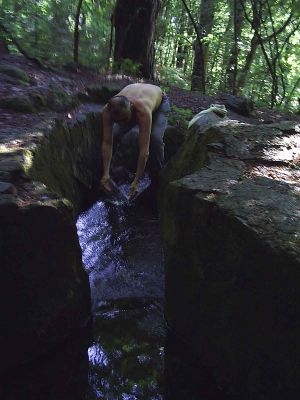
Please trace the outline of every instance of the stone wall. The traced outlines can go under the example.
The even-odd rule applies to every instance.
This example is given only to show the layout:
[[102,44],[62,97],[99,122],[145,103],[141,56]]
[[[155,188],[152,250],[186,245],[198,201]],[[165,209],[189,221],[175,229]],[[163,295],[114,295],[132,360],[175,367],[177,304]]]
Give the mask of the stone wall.
[[69,122],[51,118],[33,128],[11,130],[2,133],[0,147],[0,249],[1,291],[1,362],[4,369],[26,362],[52,349],[70,335],[86,325],[90,315],[90,293],[87,275],[82,266],[81,253],[76,230],[75,217],[84,206],[86,201],[91,199],[95,193],[96,184],[101,173],[100,155],[101,132],[101,113],[99,107],[93,108],[83,113],[79,113]]
[[[162,221],[166,261],[166,313],[169,326],[180,336],[187,347],[210,371],[228,399],[258,400],[269,399],[283,399],[294,400],[299,394],[299,334],[300,298],[299,294],[300,276],[300,224],[299,219],[300,201],[299,166],[300,144],[300,128],[293,123],[253,126],[232,121],[225,121],[202,129],[200,125],[193,127],[183,147],[167,167],[164,176],[165,187],[162,196],[163,206]],[[169,399],[185,399],[182,389],[173,385]]]

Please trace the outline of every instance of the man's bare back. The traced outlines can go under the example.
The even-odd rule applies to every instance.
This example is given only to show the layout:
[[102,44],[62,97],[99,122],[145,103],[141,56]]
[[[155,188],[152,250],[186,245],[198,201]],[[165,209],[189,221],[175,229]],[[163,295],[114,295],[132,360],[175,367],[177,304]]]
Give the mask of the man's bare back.
[[158,108],[161,103],[162,97],[162,90],[157,86],[151,84],[135,83],[136,84],[131,84],[127,86],[119,92],[117,96],[126,96],[133,105],[135,107],[140,108],[141,105],[153,112]]

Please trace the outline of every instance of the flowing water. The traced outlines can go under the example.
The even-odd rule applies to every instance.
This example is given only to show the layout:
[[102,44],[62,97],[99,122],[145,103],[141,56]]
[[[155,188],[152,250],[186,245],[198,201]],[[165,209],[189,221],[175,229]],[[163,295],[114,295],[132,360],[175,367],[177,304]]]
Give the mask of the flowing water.
[[[164,349],[165,325],[163,316],[164,274],[162,243],[159,232],[158,220],[149,217],[144,209],[128,204],[122,200],[112,202],[99,201],[79,217],[77,226],[83,257],[83,262],[89,274],[92,298],[92,308],[94,319],[93,340],[88,350],[89,367],[88,378],[89,385],[87,399],[124,400],[162,400],[162,382]],[[128,191],[128,187],[122,187],[121,190]]]

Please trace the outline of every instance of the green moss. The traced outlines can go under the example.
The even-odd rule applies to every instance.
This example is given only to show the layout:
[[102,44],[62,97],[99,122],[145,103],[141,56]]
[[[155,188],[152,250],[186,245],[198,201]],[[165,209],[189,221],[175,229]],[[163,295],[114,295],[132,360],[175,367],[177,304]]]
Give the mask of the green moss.
[[34,113],[36,111],[34,106],[28,96],[22,96],[11,96],[0,100],[0,107],[13,110],[20,112],[30,113]]
[[206,145],[210,137],[200,136],[196,133],[187,137],[187,138],[178,152],[169,162],[163,173],[162,179],[163,177],[164,186],[169,182],[182,178],[183,176],[191,174],[197,171],[202,169],[208,162]]
[[32,167],[33,154],[30,150],[26,149],[25,151],[24,149],[23,156],[24,161],[23,166],[22,164],[25,173],[28,174]]
[[56,126],[50,128],[34,150],[25,152],[24,157],[25,161],[24,170],[32,179],[43,183],[53,192],[66,199],[72,203],[76,214],[82,205],[84,194],[92,188],[99,173],[101,140],[100,119],[100,114],[92,114],[87,114],[86,119],[70,124],[63,124],[58,120]]
[[46,108],[47,106],[47,100],[45,96],[39,92],[32,92],[30,95],[30,97],[32,100],[34,104],[37,108]]
[[181,108],[174,105],[171,107],[171,111],[169,115],[169,121],[170,125],[174,126],[178,126],[182,128],[187,128],[189,122],[193,115],[192,110],[191,110],[187,108]]
[[51,84],[53,85],[49,85],[48,89],[47,100],[47,106],[51,109],[55,111],[64,111],[72,107],[73,103],[72,97],[60,86],[59,85]]
[[0,64],[0,72],[9,76],[17,79],[21,81],[21,82],[25,84],[29,84],[30,80],[29,77],[26,72],[25,72],[19,68],[16,67],[8,64]]

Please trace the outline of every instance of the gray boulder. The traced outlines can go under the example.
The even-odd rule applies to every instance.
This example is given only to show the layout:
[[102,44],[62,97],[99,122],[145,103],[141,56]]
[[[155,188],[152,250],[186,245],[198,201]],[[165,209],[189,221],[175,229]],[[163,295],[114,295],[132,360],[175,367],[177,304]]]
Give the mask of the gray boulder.
[[[257,400],[274,399],[295,399],[300,390],[298,365],[299,355],[298,347],[300,307],[299,287],[300,283],[300,229],[299,214],[300,204],[299,139],[299,126],[290,124],[288,131],[276,126],[254,126],[231,121],[223,121],[200,131],[194,130],[164,172],[164,189],[162,195],[162,222],[166,261],[166,299],[167,319],[170,326],[183,340],[189,351],[198,357],[230,399]],[[170,398],[180,398],[180,387],[175,384]]]
[[221,101],[229,108],[235,112],[242,115],[247,116],[251,116],[253,112],[254,108],[254,104],[252,100],[246,97],[242,96],[237,96],[229,94],[223,94],[221,97]]

